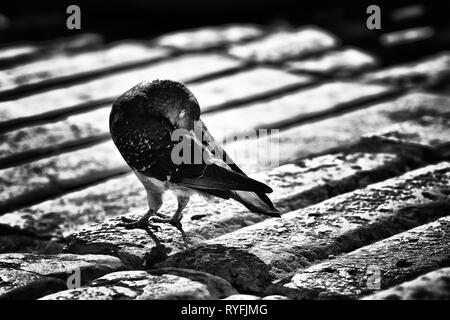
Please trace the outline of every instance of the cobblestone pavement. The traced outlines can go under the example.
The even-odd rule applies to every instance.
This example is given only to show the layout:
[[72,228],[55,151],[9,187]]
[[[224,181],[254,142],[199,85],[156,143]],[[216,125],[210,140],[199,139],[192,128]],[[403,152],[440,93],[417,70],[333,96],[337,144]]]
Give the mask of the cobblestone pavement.
[[[332,32],[315,26],[272,28],[249,24],[234,24],[176,32],[151,39],[104,44],[100,35],[87,34],[47,44],[10,45],[0,49],[0,299],[337,299],[448,299],[450,295],[450,97],[447,90],[450,77],[450,52],[440,51],[417,60],[384,65],[375,54],[354,46],[348,46]],[[142,230],[125,230],[120,224],[122,217],[136,217],[146,210],[146,193],[110,141],[108,125],[109,109],[114,99],[139,81],[167,78],[185,82],[199,100],[205,123],[218,140],[261,129],[279,129],[269,138],[278,138],[280,162],[247,163],[241,157],[249,146],[241,141],[227,141],[226,148],[245,171],[274,188],[270,196],[283,215],[277,219],[254,214],[233,201],[217,200],[209,203],[195,196],[186,209],[182,224],[194,245],[186,249],[177,230],[165,225],[155,234],[159,242]],[[169,214],[176,209],[175,199],[169,197],[160,212]],[[267,142],[268,136],[251,137],[253,145]],[[401,31],[395,37],[403,45]]]

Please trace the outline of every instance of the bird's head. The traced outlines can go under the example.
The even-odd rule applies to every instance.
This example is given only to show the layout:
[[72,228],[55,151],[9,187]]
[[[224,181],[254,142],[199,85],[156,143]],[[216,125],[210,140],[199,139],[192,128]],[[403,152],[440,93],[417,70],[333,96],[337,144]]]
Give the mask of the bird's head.
[[112,128],[116,123],[126,121],[128,125],[144,124],[147,117],[152,117],[159,116],[168,119],[175,128],[181,128],[189,131],[193,129],[195,121],[198,121],[200,117],[200,108],[196,99],[190,90],[183,84],[179,82],[170,80],[156,80],[154,81],[145,81],[138,84],[123,94],[115,101],[111,113],[110,124]]

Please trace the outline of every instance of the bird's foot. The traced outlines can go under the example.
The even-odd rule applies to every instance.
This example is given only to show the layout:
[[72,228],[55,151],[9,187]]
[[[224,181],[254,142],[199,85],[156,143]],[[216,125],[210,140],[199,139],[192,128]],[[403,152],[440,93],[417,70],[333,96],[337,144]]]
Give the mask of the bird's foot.
[[141,229],[146,231],[150,229],[154,231],[161,231],[161,227],[151,224],[148,217],[142,217],[141,219],[137,220],[129,219],[131,218],[122,217],[122,222],[123,223],[119,224],[127,229]]
[[183,241],[186,247],[187,247],[192,244],[191,243],[188,238],[184,230],[183,230],[181,222],[179,220],[172,218],[164,218],[152,217],[151,220],[152,222],[157,223],[168,223],[170,224],[179,230],[182,236]]

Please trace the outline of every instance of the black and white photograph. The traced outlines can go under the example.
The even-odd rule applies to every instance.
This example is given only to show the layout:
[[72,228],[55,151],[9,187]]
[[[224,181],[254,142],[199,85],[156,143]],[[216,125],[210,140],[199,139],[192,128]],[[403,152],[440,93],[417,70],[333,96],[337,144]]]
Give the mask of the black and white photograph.
[[72,1],[3,0],[0,6],[0,303],[4,300],[151,300],[152,311],[161,308],[168,319],[270,319],[286,307],[299,311],[305,300],[348,300],[357,305],[366,300],[450,300],[450,7],[446,1],[405,0],[401,1],[190,0]]

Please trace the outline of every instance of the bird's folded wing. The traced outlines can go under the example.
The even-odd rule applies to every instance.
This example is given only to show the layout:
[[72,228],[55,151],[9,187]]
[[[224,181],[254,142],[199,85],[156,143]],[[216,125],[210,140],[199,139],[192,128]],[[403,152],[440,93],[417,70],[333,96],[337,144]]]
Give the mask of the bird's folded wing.
[[[175,129],[167,119],[161,118],[153,118],[143,126],[131,129],[115,138],[116,145],[127,163],[136,171],[144,175],[195,189],[208,190],[240,190],[260,192],[272,192],[271,188],[236,171],[205,161],[208,157],[200,156],[200,162],[196,154],[204,155],[206,147],[200,143],[189,132],[179,138],[183,141],[173,141],[173,133]],[[189,148],[179,148],[178,143],[182,143]]]
[[[201,141],[206,149],[219,158],[225,162],[229,168],[238,173],[247,176],[240,168],[232,159],[226,152],[223,148],[213,137],[202,120],[196,121],[194,132],[197,136],[197,139]],[[271,201],[265,193],[266,192],[256,192],[256,196],[262,200],[270,209],[275,209]]]

